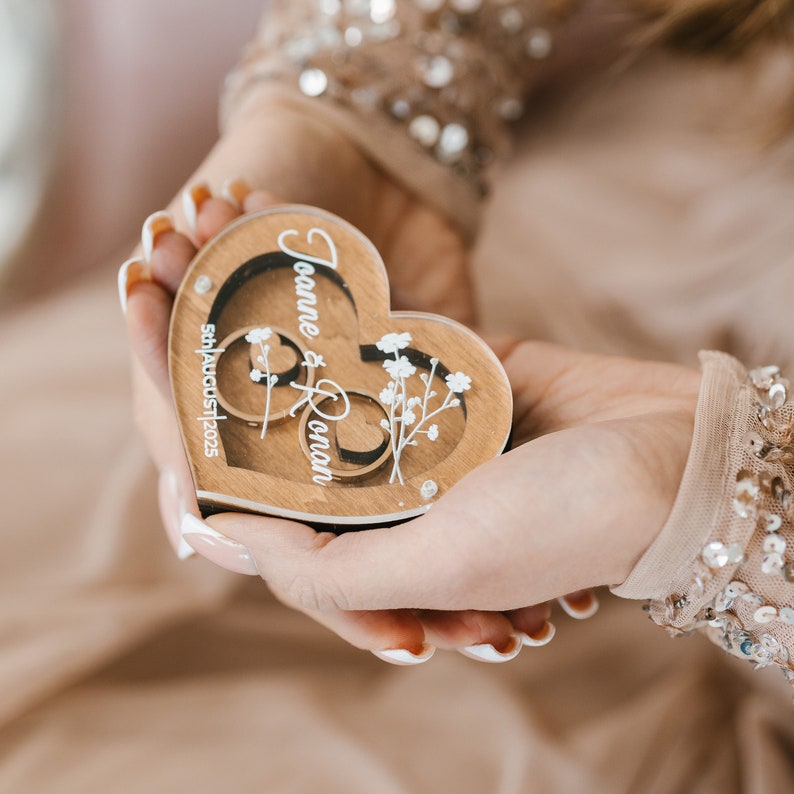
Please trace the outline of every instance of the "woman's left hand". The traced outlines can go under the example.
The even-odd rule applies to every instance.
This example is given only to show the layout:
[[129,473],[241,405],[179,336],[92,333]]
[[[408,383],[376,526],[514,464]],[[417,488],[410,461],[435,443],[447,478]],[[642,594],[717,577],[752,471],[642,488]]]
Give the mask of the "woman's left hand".
[[680,366],[581,353],[542,343],[491,340],[505,367],[515,392],[515,449],[471,472],[421,517],[403,525],[336,536],[290,522],[238,514],[220,514],[207,520],[213,528],[247,547],[261,575],[281,597],[308,612],[403,609],[511,611],[591,586],[621,583],[664,525],[678,490],[691,443],[700,374]]

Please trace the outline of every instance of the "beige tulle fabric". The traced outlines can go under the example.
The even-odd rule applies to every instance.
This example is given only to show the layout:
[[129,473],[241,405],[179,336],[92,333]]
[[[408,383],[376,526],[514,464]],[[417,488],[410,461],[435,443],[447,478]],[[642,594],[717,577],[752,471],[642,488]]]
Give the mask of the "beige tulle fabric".
[[[510,665],[485,666],[448,652],[415,669],[392,669],[277,604],[260,581],[228,574],[199,559],[178,563],[158,526],[154,473],[131,425],[130,388],[113,269],[3,317],[2,444],[3,553],[0,557],[0,792],[183,792],[501,792],[784,792],[794,787],[794,724],[789,689],[776,670],[754,671],[699,636],[672,640],[643,614],[638,603],[602,593],[602,609],[592,620],[578,624],[556,612],[557,636],[548,647],[526,650]],[[725,350],[747,363],[775,362],[794,373],[789,313],[794,289],[794,140],[763,146],[778,89],[791,83],[787,56],[769,52],[736,66],[651,54],[623,70],[562,82],[523,127],[513,162],[498,173],[476,255],[476,274],[486,326],[594,350],[696,364],[699,349]]]

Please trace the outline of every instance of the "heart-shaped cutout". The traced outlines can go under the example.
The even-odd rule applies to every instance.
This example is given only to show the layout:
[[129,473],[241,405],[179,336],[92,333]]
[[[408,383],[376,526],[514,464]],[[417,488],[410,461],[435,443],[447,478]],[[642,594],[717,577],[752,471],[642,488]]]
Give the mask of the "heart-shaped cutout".
[[505,373],[491,350],[466,327],[438,315],[389,311],[388,279],[381,258],[372,244],[349,223],[316,208],[295,206],[272,209],[238,219],[200,250],[189,267],[175,300],[169,339],[169,365],[178,420],[203,515],[229,509],[279,516],[342,529],[394,523],[423,513],[468,471],[500,453],[507,443],[512,415],[511,391]]

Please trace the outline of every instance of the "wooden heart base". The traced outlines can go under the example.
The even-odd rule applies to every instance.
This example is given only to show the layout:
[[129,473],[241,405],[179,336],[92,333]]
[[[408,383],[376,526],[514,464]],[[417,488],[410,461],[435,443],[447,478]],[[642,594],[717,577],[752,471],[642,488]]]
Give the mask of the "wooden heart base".
[[507,442],[512,415],[511,392],[503,369],[489,348],[467,328],[436,315],[389,311],[388,277],[377,251],[361,233],[337,217],[310,207],[283,207],[240,218],[205,246],[191,263],[176,298],[170,332],[169,364],[177,414],[202,513],[233,509],[346,528],[373,526],[401,521],[424,512],[469,470],[500,453]]

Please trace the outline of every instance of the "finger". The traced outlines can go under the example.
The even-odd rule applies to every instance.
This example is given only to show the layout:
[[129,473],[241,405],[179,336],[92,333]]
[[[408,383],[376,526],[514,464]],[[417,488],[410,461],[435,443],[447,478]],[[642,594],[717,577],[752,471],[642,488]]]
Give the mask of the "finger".
[[503,651],[512,645],[516,630],[506,615],[500,612],[491,612],[472,610],[446,611],[433,610],[419,610],[415,613],[424,627],[426,639],[438,647],[449,649],[457,649],[469,646],[489,645],[498,651]]
[[170,213],[161,211],[152,214],[145,220],[142,230],[142,248],[144,260],[149,264],[152,279],[172,295],[176,292],[184,274],[186,267],[196,253],[196,248],[186,236],[175,230]]
[[168,331],[172,306],[172,298],[164,288],[152,281],[139,281],[130,288],[127,301],[126,322],[130,346],[138,362],[164,398],[170,402],[171,390],[168,366]]
[[[308,609],[304,603],[295,600],[293,594],[270,582],[269,586],[278,599],[288,606],[302,612],[334,632],[343,639],[356,647],[372,651],[385,661],[397,664],[421,663],[431,657],[435,647],[427,642],[422,621],[408,609],[384,610],[348,610],[330,609],[319,611]],[[207,560],[234,572],[252,575],[258,575],[258,558],[246,547],[193,516],[189,515],[183,519],[177,547],[186,544]]]
[[[478,467],[459,482],[424,515],[399,526],[334,535],[289,522],[230,514],[215,516],[208,520],[220,531],[253,549],[262,575],[311,609],[383,609],[403,607],[446,610],[469,609],[505,611],[544,601],[586,586],[616,581],[630,551],[620,537],[612,538],[605,528],[624,520],[621,501],[626,484],[597,466],[602,454],[624,455],[625,442],[598,425],[548,435]],[[595,478],[595,492],[603,495],[604,505],[593,521],[593,530],[582,534],[582,506],[571,501],[567,481],[575,483],[580,475]],[[542,575],[526,575],[541,566]],[[588,565],[590,559],[599,559],[599,566]],[[549,482],[560,486],[550,490]]]
[[[125,312],[131,345],[149,376],[164,394],[170,394],[167,360],[167,340],[172,304],[171,299],[178,289],[185,272],[197,249],[188,237],[176,231],[170,213],[161,211],[151,214],[143,224],[141,236],[142,259],[128,260],[119,271],[119,291],[122,307]],[[262,203],[270,197],[261,190],[254,196],[242,180],[234,180],[225,184],[224,191],[229,198],[214,198],[206,183],[200,183],[186,189],[183,194],[183,211],[199,242],[203,242],[241,214],[238,202],[252,201]]]
[[427,591],[429,583],[445,593],[451,589],[445,580],[451,578],[450,570],[441,565],[434,567],[425,561],[434,559],[427,551],[428,543],[418,535],[411,522],[397,527],[346,533],[338,536],[328,532],[316,532],[308,526],[278,519],[230,513],[211,516],[206,522],[222,534],[237,541],[249,549],[263,578],[291,601],[312,612],[342,610],[406,608],[448,608],[444,598]]
[[596,614],[599,608],[599,601],[592,589],[584,589],[568,594],[557,599],[561,607],[570,617],[581,620],[589,618]]
[[162,522],[168,539],[177,557],[181,560],[194,556],[196,552],[184,539],[181,533],[181,526],[185,515],[189,513],[198,516],[199,512],[195,497],[187,461],[178,449],[168,462],[161,468],[158,481],[158,503]]
[[[514,438],[518,443],[558,429],[566,424],[566,404],[560,405],[555,396],[555,387],[570,372],[585,359],[586,355],[553,345],[539,342],[525,342],[517,343],[506,337],[490,340],[501,360],[511,385],[513,396]],[[575,395],[570,394],[568,402],[575,403]]]
[[249,213],[272,208],[272,207],[286,203],[285,199],[265,190],[259,189],[255,189],[246,195],[242,203],[242,207],[245,212]]
[[198,245],[203,245],[221,229],[236,219],[240,214],[240,208],[230,201],[223,198],[214,196],[208,184],[203,181],[189,186],[182,192],[182,212],[187,226]]
[[526,645],[538,644],[516,626],[505,613],[470,610],[446,611],[422,610],[416,613],[424,625],[426,639],[438,647],[451,648],[465,656],[479,662],[502,663],[514,659]]
[[301,608],[274,590],[276,597],[288,606],[297,609],[328,629],[345,641],[357,648],[374,652],[380,658],[390,663],[401,664],[420,663],[429,659],[433,654],[436,646],[427,640],[421,621],[410,610],[346,611],[313,612]]
[[551,609],[549,604],[546,603],[510,611],[506,614],[512,625],[525,636],[524,645],[534,647],[546,645],[552,640],[556,632],[554,624],[549,621]]
[[169,541],[181,560],[196,553],[182,540],[180,528],[184,517],[187,513],[199,516],[192,479],[175,419],[170,395],[164,395],[147,375],[137,358],[133,363],[134,403],[136,424],[160,473],[158,491],[161,518]]
[[561,429],[662,411],[678,410],[693,413],[700,384],[700,373],[680,366],[653,362],[642,362],[617,356],[607,356],[585,353],[546,343],[533,341],[517,343],[503,338],[497,338],[491,341],[502,362],[511,384],[514,401],[514,437],[518,443]]

